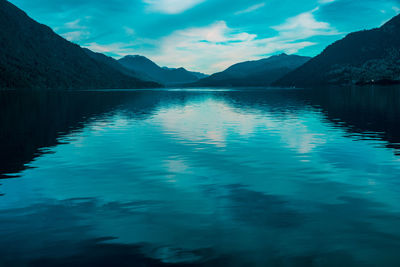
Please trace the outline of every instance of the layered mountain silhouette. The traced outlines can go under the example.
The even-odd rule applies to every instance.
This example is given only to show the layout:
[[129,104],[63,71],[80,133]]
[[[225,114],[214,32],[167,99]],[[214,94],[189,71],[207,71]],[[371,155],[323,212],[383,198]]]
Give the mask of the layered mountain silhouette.
[[183,68],[173,68],[161,67],[149,59],[143,56],[137,55],[129,55],[131,56],[126,56],[120,59],[118,62],[126,68],[137,73],[142,77],[151,80],[156,81],[163,84],[169,85],[189,83],[194,82],[202,78],[207,77],[207,75],[201,73],[195,72],[191,72]]
[[400,82],[400,14],[379,28],[352,33],[348,35],[343,39],[336,42],[329,46],[320,54],[299,68],[288,74],[273,85],[282,86],[306,87],[322,85],[377,84],[391,84]]
[[38,23],[21,10],[6,0],[0,0],[0,88],[76,89],[149,88],[157,87],[161,84],[169,85],[210,86],[255,86],[308,87],[325,85],[376,84],[389,84],[400,83],[400,15],[395,17],[379,28],[352,33],[329,46],[319,55],[313,58],[282,54],[264,59],[235,64],[224,71],[210,76],[201,73],[189,71],[183,68],[171,68],[161,67],[144,56],[127,56],[119,60],[83,48],[66,40],[52,31],[49,27]]
[[157,83],[144,81],[137,78],[133,72],[126,70],[115,60],[104,55],[94,53],[68,41],[55,33],[48,27],[38,23],[17,7],[5,0],[0,0],[0,88],[21,88],[28,89],[32,88],[49,89],[84,89],[141,88],[158,87]]
[[268,86],[291,71],[306,63],[311,58],[294,55],[282,54],[255,61],[249,61],[236,64],[222,72],[214,74],[197,82],[192,84],[194,86],[263,86]]

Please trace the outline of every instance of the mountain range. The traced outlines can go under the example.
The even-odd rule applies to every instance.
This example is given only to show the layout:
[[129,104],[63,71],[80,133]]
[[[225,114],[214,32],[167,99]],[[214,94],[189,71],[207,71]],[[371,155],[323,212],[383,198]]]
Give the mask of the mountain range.
[[38,23],[29,17],[22,10],[5,0],[0,0],[0,88],[21,88],[28,89],[32,88],[49,89],[90,89],[133,88],[143,88],[160,87],[158,83],[146,81],[137,78],[132,72],[122,70],[117,61],[104,55],[94,53],[68,41],[56,34],[48,27]]
[[344,38],[327,47],[321,54],[315,57],[305,64],[274,83],[274,85],[279,86],[310,87],[323,85],[380,84],[391,84],[400,82],[400,15],[398,15],[379,28],[351,33]]
[[161,67],[149,59],[143,56],[137,55],[129,55],[131,56],[126,56],[118,60],[120,64],[126,68],[139,74],[143,78],[149,80],[155,81],[167,85],[175,85],[194,82],[199,80],[201,78],[207,77],[207,75],[201,73],[195,72],[190,72],[183,68],[173,68]]
[[344,85],[389,84],[400,83],[400,14],[378,28],[351,33],[344,38],[330,45],[320,54],[313,58],[282,54],[259,60],[238,63],[221,72],[208,76],[201,73],[189,71],[183,68],[173,68],[161,67],[146,57],[137,55],[124,57],[118,60],[100,53],[96,53],[70,42],[53,32],[50,28],[31,19],[28,15],[6,0],[0,0],[0,88],[76,89],[149,88],[168,86],[266,86],[289,87],[310,87],[330,85]]
[[310,57],[305,57],[294,55],[282,54],[263,59],[254,61],[249,61],[236,64],[221,72],[202,79],[192,84],[192,86],[231,86],[235,87],[246,86],[269,86],[274,82],[295,69],[299,67],[311,59]]

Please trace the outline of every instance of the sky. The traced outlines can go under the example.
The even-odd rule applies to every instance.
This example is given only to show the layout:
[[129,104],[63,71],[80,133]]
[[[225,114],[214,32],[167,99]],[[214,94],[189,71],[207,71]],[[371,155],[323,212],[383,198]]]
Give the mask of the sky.
[[350,32],[378,27],[400,12],[400,0],[9,0],[39,22],[48,25],[57,33],[71,41],[96,52],[100,52],[116,58],[137,54],[146,56],[161,66],[180,67],[209,74],[221,71],[233,64],[249,60],[255,60],[282,53],[314,56],[322,52],[325,47]]

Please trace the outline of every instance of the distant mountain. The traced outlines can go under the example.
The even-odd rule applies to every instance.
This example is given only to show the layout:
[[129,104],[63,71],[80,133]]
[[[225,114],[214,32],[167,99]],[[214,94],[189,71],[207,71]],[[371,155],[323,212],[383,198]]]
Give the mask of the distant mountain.
[[120,59],[119,63],[125,67],[135,72],[148,77],[152,80],[168,85],[175,84],[180,84],[194,82],[208,75],[200,73],[187,71],[186,69],[182,68],[173,68],[161,67],[149,59],[143,56],[137,55],[127,56]]
[[156,87],[157,83],[143,81],[134,77],[133,73],[118,65],[117,61],[100,54],[85,50],[54,33],[49,27],[38,23],[26,15],[22,10],[5,0],[0,0],[0,88],[14,88],[63,89],[141,88]]
[[319,55],[301,67],[290,73],[275,83],[278,86],[287,86],[306,87],[331,84],[338,85],[380,83],[385,84],[396,83],[400,83],[400,15],[395,17],[381,27],[376,29],[362,31],[349,34],[344,39],[340,40],[329,46]]
[[202,79],[211,76],[200,72],[195,72],[191,71],[189,72],[198,78],[198,79]]
[[[209,75],[199,72],[187,71],[197,77],[199,79],[205,78],[210,76]],[[162,67],[164,69],[170,70],[174,71],[172,70],[177,70],[176,68]]]
[[105,55],[101,53],[94,52],[86,48],[83,48],[87,55],[93,59],[97,61],[105,64],[119,71],[120,72],[133,77],[140,78],[140,74],[128,69],[123,66],[115,59],[111,57]]
[[291,71],[307,62],[311,58],[294,55],[282,54],[255,61],[249,61],[233,65],[224,71],[210,76],[192,84],[194,86],[268,86]]

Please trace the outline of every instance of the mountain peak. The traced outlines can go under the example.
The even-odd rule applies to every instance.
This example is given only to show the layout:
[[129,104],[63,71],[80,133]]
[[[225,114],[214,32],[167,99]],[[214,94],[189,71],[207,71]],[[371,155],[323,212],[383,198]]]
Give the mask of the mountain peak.
[[194,82],[198,80],[199,78],[203,78],[205,76],[198,73],[195,73],[188,71],[183,67],[179,68],[175,68],[161,67],[149,59],[143,56],[139,55],[130,55],[119,59],[119,63],[123,65],[126,68],[136,72],[141,73],[155,81],[165,84],[176,84]]
[[141,55],[128,55],[120,59],[138,59],[147,60],[151,60],[146,57]]
[[276,56],[281,57],[286,57],[289,55],[285,53],[282,53]]

